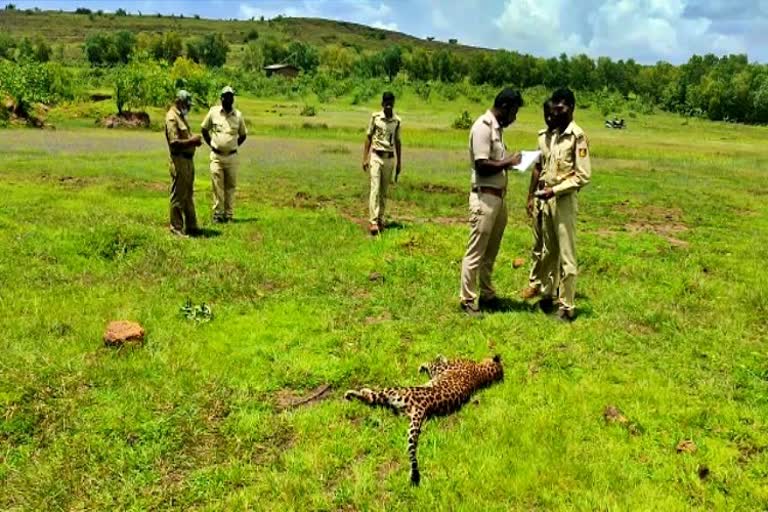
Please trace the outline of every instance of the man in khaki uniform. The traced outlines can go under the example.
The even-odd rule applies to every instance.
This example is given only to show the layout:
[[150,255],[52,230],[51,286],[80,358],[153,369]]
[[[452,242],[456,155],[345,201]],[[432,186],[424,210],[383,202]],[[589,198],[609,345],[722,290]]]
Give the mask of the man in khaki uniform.
[[240,111],[234,108],[234,90],[229,85],[221,90],[221,105],[212,107],[201,124],[203,139],[211,147],[210,160],[210,169],[212,181],[213,201],[213,221],[219,223],[229,222],[233,219],[234,211],[234,198],[236,187],[238,163],[239,163],[237,152],[239,147],[246,140],[247,131],[244,119]]
[[542,171],[547,165],[550,154],[550,142],[556,128],[553,115],[551,99],[547,99],[543,105],[544,120],[547,128],[538,131],[538,149],[542,154],[533,171],[532,171],[527,200],[527,212],[532,221],[532,229],[534,240],[532,252],[532,264],[529,276],[529,286],[521,292],[521,297],[526,300],[534,298],[540,295],[544,282],[548,283],[550,294],[540,302],[541,308],[548,312],[552,307],[557,291],[559,283],[559,272],[558,265],[547,264],[546,270],[555,274],[547,277],[542,274],[544,260],[551,254],[559,261],[559,254],[550,252],[544,245],[543,241],[542,222],[544,201],[534,195],[536,191],[545,188]]
[[[505,202],[507,186],[507,169],[521,161],[520,153],[507,157],[503,137],[503,129],[512,124],[523,101],[519,92],[504,88],[496,97],[492,108],[476,120],[471,129],[469,139],[470,162],[472,167],[471,190],[469,198],[470,220],[470,236],[462,264],[460,298],[461,309],[471,316],[480,315],[480,308],[494,308],[497,302],[496,294],[491,281],[492,272],[507,222],[507,208]],[[480,288],[479,298],[477,292],[478,276]]]
[[187,119],[187,115],[191,106],[192,98],[186,90],[178,90],[175,103],[167,113],[165,119],[165,132],[170,154],[170,173],[171,177],[170,198],[170,229],[173,234],[181,236],[197,234],[198,230],[193,194],[195,173],[193,160],[195,151],[202,143],[200,135],[192,135]]
[[556,127],[549,144],[549,156],[544,172],[544,188],[534,194],[544,201],[542,211],[543,243],[548,253],[542,263],[542,276],[551,276],[542,283],[541,294],[545,297],[554,292],[556,284],[553,276],[560,274],[559,306],[558,319],[569,322],[575,318],[575,285],[577,274],[575,243],[576,219],[578,210],[577,197],[578,191],[590,182],[591,176],[591,165],[589,153],[589,144],[586,134],[573,120],[573,113],[575,106],[575,95],[568,89],[559,89],[552,94],[553,114]]
[[384,221],[387,189],[392,177],[393,167],[395,171],[394,179],[396,182],[401,171],[401,150],[400,129],[401,119],[394,113],[395,95],[390,92],[385,92],[382,97],[382,111],[373,113],[370,120],[365,141],[362,167],[364,172],[368,172],[370,177],[369,218],[369,233],[374,236],[379,234],[384,228]]

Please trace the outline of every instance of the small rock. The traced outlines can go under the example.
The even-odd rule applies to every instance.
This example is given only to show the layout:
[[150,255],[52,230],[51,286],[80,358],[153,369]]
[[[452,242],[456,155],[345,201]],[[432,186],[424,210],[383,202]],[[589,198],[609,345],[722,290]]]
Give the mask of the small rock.
[[525,262],[526,260],[522,258],[517,258],[513,260],[513,264],[512,265],[515,269],[519,268],[525,265]]
[[373,272],[369,274],[368,279],[372,282],[383,281],[384,277],[381,273],[377,272]]
[[133,343],[140,344],[144,341],[145,331],[142,326],[137,323],[128,321],[113,321],[108,324],[107,329],[104,335],[104,343],[108,346],[121,346],[127,343]]
[[694,453],[697,451],[697,447],[695,443],[691,440],[681,440],[676,447],[676,451],[679,453]]
[[628,419],[616,406],[610,405],[605,408],[603,415],[607,423],[618,423],[622,425],[625,425],[629,423]]

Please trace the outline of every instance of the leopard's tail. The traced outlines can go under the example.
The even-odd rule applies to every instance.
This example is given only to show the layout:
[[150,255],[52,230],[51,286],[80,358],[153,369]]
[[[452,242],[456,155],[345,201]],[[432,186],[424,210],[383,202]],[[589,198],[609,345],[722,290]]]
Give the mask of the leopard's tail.
[[377,406],[389,408],[398,411],[402,410],[405,405],[402,399],[402,393],[396,388],[388,388],[378,391],[367,388],[363,388],[358,390],[350,390],[345,393],[345,399],[349,400],[356,399],[370,406]]

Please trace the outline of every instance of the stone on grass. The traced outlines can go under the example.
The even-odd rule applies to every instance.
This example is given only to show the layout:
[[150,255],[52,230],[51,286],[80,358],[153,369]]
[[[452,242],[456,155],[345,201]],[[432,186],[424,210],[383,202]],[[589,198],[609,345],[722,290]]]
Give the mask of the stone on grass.
[[140,344],[144,341],[145,331],[142,326],[137,323],[129,321],[113,321],[108,324],[107,329],[104,335],[104,341],[105,345],[118,347],[127,344]]

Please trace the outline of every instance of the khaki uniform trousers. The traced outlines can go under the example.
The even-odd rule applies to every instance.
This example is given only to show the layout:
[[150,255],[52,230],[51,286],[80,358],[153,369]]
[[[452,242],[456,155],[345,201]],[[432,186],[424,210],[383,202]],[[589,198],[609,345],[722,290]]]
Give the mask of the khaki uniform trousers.
[[480,297],[484,299],[493,299],[496,295],[491,278],[493,269],[507,223],[508,214],[505,199],[489,193],[472,192],[469,197],[470,211],[470,235],[465,255],[462,264],[460,298],[462,302],[471,302],[478,298],[477,285],[479,276],[480,292]]
[[577,192],[571,192],[542,202],[542,230],[543,250],[541,268],[542,285],[541,292],[544,296],[554,296],[558,286],[557,278],[559,277],[559,298],[560,308],[571,312],[575,307],[575,285],[578,272],[577,267],[575,244],[576,221],[578,210]]
[[171,179],[170,194],[170,223],[172,228],[180,232],[188,232],[198,229],[194,201],[194,183],[195,175],[193,159],[180,156],[172,156],[169,165]]
[[237,173],[239,162],[237,154],[229,155],[221,155],[211,152],[210,159],[210,170],[212,183],[213,201],[213,216],[217,219],[232,219],[234,214],[234,201],[237,179]]
[[385,210],[386,206],[386,196],[389,184],[391,182],[395,159],[394,157],[382,157],[377,154],[378,153],[371,151],[369,172],[370,180],[369,215],[369,221],[371,225],[384,223]]
[[541,293],[546,292],[545,297],[550,298],[557,299],[557,293],[559,286],[560,277],[559,266],[559,252],[549,250],[544,245],[544,211],[546,202],[539,199],[534,199],[534,206],[532,224],[532,230],[534,242],[532,252],[532,264],[529,276],[529,287],[537,290]]

